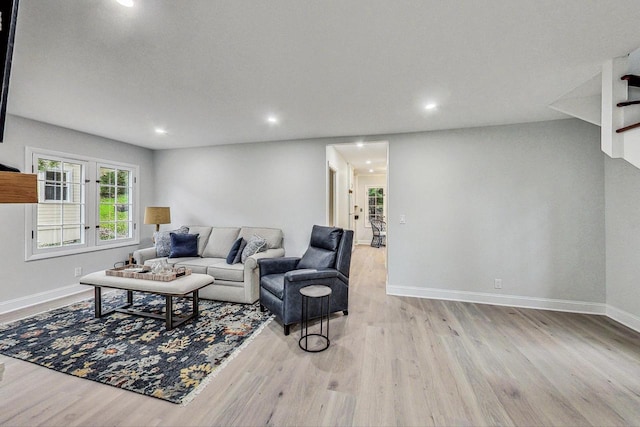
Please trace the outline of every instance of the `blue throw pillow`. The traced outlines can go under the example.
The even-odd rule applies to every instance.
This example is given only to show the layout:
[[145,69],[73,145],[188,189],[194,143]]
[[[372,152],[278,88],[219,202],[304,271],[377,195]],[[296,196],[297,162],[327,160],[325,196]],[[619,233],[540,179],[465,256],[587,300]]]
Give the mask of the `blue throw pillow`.
[[243,237],[241,240],[242,240],[237,253],[232,263],[232,264],[236,264],[241,262],[241,257],[244,250],[247,244],[247,239],[246,241]]
[[243,240],[243,238],[238,238],[233,244],[227,256],[226,261],[227,264],[233,264]]
[[171,243],[171,250],[169,258],[192,257],[198,257],[198,238],[199,234],[186,234],[170,233]]
[[154,239],[157,257],[169,257],[171,250],[171,241],[170,234],[172,233],[185,234],[189,232],[188,227],[182,225],[179,229],[170,231],[159,231],[154,233]]

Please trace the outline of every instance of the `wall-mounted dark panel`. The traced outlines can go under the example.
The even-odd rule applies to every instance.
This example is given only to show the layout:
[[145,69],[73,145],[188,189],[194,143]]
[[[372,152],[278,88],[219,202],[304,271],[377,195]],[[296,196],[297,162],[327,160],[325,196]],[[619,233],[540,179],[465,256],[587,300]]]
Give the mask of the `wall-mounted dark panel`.
[[18,8],[18,0],[2,0],[0,3],[0,60],[2,67],[0,78],[2,82],[2,86],[0,96],[0,143],[4,138],[4,132],[9,85],[12,56]]

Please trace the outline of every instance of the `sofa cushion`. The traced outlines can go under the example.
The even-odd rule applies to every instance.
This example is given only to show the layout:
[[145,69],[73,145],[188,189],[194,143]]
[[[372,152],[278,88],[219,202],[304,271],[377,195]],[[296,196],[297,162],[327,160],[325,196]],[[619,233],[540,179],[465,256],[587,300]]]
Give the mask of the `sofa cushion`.
[[205,248],[207,244],[211,233],[212,227],[210,226],[188,226],[189,230],[189,234],[199,234],[198,241],[198,256],[202,256]]
[[198,247],[198,234],[188,234],[170,233],[171,239],[171,251],[169,256],[170,258],[193,257],[199,256],[198,255],[197,251]]
[[164,260],[168,264],[172,266],[177,263],[179,263],[189,261],[193,259],[200,259],[199,257],[189,258],[169,258],[163,257],[161,258],[157,258],[149,259],[144,262],[144,265],[148,266],[152,266],[153,264]]
[[254,235],[248,240],[247,244],[242,253],[241,260],[242,263],[245,263],[247,258],[253,255],[258,252],[265,251],[267,248],[267,243],[265,239],[258,235]]
[[[193,258],[183,261],[178,259],[174,266],[185,267],[191,269],[193,273],[208,274],[208,268],[213,265],[220,264],[226,265],[225,258]],[[218,278],[215,275],[214,278]]]
[[244,265],[239,263],[230,265],[225,262],[223,263],[219,263],[212,265],[207,268],[207,274],[213,276],[216,280],[220,280],[236,282],[244,282]]
[[281,300],[283,299],[284,289],[284,274],[270,274],[262,277],[260,283],[261,287],[267,290]]
[[157,257],[166,257],[170,255],[171,249],[171,240],[170,233],[187,234],[189,231],[188,227],[183,226],[176,230],[159,232],[159,231],[154,233],[154,239]]
[[310,246],[305,253],[298,264],[297,269],[314,269],[334,267],[336,256],[336,252],[316,247]]
[[243,226],[241,229],[238,237],[242,237],[248,241],[254,234],[263,237],[267,242],[267,249],[282,248],[283,234],[281,229],[270,228],[266,228],[250,227]]
[[234,261],[238,253],[243,241],[243,238],[238,238],[233,244],[226,258],[226,263],[229,264],[234,264]]
[[209,239],[202,256],[210,258],[226,258],[231,247],[238,237],[239,228],[231,227],[213,227]]

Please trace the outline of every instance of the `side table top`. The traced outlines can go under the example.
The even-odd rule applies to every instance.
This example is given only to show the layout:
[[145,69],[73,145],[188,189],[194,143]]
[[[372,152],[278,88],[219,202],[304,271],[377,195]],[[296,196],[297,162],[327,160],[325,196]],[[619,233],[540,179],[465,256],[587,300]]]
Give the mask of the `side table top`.
[[316,298],[322,297],[330,295],[332,291],[330,287],[323,285],[310,285],[300,289],[300,293],[305,296],[309,297]]

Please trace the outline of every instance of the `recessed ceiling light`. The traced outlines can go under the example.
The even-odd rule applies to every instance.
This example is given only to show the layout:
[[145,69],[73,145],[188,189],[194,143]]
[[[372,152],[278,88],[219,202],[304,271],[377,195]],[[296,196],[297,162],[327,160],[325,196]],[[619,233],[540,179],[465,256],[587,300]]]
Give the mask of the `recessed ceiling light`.
[[371,161],[370,160],[366,160],[366,164],[371,164]]
[[166,130],[162,128],[155,128],[155,132],[158,134],[163,134],[161,135],[167,134],[167,130]]
[[277,124],[278,122],[278,118],[274,116],[268,116],[267,118],[267,122],[271,124]]
[[133,7],[134,5],[134,4],[133,0],[117,0],[117,2],[123,6],[128,7]]
[[362,148],[364,145],[364,143],[360,142],[359,141],[356,145],[358,146],[356,147]]
[[369,172],[372,173],[374,172],[374,169],[369,169]]
[[426,104],[424,108],[427,110],[432,110],[436,108],[437,108],[437,104],[433,103],[429,103],[427,104]]

